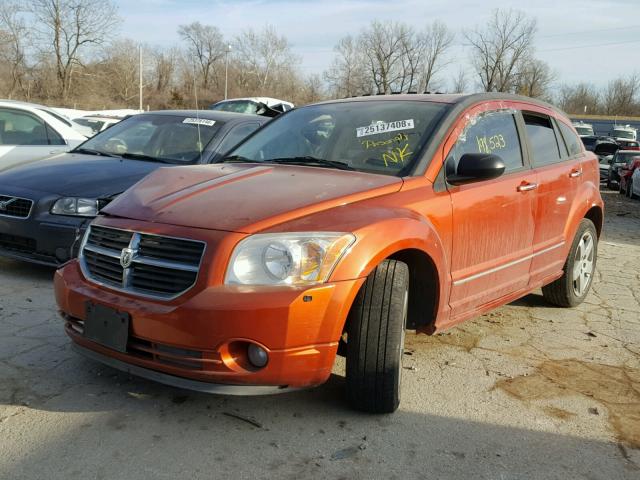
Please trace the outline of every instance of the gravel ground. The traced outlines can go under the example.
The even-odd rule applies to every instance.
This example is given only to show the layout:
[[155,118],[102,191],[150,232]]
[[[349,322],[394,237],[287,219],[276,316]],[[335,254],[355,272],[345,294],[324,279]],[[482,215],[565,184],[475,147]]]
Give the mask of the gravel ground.
[[639,479],[640,470],[640,204],[612,192],[603,192],[607,206],[605,234],[600,244],[597,280],[586,302],[576,309],[557,309],[545,304],[538,292],[435,337],[407,335],[402,407],[394,415],[374,416],[350,412],[343,400],[344,364],[339,362],[329,383],[312,390],[271,397],[226,398],[184,391],[137,379],[82,358],[71,352],[55,307],[51,285],[52,270],[0,259],[0,479],[211,479],[231,475],[240,479],[280,478],[447,479]]

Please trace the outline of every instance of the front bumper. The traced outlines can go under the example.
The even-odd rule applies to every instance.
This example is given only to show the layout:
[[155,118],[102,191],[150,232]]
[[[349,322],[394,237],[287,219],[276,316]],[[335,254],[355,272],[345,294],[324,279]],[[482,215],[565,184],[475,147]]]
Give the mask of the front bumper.
[[79,244],[86,228],[92,219],[81,217],[71,217],[56,215],[51,215],[48,211],[38,212],[35,204],[34,210],[28,218],[21,218],[5,216],[0,216],[0,256],[12,258],[33,263],[51,266],[57,266],[77,256]]
[[[216,384],[242,386],[270,386],[263,393],[273,393],[286,388],[304,388],[324,383],[331,373],[341,334],[351,304],[364,279],[330,283],[306,288],[281,287],[259,288],[220,285],[198,288],[170,302],[148,299],[113,291],[86,281],[76,260],[55,272],[55,296],[65,321],[65,330],[76,345],[103,358],[114,360],[116,368],[124,367],[127,371],[149,378],[149,371],[154,372],[154,380],[176,385],[175,378],[191,380],[198,384],[180,383],[187,389],[203,382],[212,386],[205,391],[225,392]],[[115,351],[83,337],[83,324],[87,302],[97,303],[131,314],[127,353]],[[260,369],[250,367],[237,346],[255,342],[266,349],[269,355],[268,365]]]

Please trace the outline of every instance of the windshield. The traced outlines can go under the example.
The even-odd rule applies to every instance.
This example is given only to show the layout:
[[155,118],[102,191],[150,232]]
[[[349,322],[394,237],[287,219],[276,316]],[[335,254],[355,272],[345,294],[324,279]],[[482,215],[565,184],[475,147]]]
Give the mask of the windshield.
[[640,155],[636,152],[630,152],[628,153],[617,153],[614,158],[614,162],[617,163],[625,163],[631,159],[631,158],[640,157]]
[[593,128],[584,126],[575,126],[575,128],[579,135],[593,135],[594,133]]
[[240,101],[233,101],[223,102],[212,106],[210,109],[214,110],[232,112],[239,113],[252,114],[256,114],[258,105],[254,101],[242,100]]
[[622,138],[626,139],[635,140],[635,133],[631,131],[627,130],[618,129],[614,129],[611,135],[617,138]]
[[120,156],[138,156],[142,160],[156,160],[174,163],[192,163],[200,159],[201,155],[218,131],[223,122],[202,118],[157,114],[141,114],[123,121],[100,133],[80,146],[77,150],[90,150],[96,152]]
[[296,160],[300,163],[312,163],[319,160],[326,166],[341,167],[365,172],[392,175],[402,175],[412,167],[423,147],[430,139],[435,127],[447,108],[446,104],[411,101],[365,101],[315,105],[294,110],[271,122],[230,153],[230,160],[259,162]]

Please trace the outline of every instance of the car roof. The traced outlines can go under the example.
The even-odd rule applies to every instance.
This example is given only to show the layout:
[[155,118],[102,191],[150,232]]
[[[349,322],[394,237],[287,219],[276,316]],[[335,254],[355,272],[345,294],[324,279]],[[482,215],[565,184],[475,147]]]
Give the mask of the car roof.
[[487,101],[509,101],[529,103],[545,107],[563,116],[567,117],[566,113],[555,106],[542,100],[525,96],[505,93],[489,92],[465,94],[442,94],[438,93],[420,94],[369,95],[332,100],[315,103],[314,105],[318,105],[335,103],[358,102],[383,101],[418,101],[436,103],[449,104],[455,107],[458,111],[471,106],[475,104]]
[[270,119],[261,116],[250,114],[245,114],[221,111],[207,110],[159,110],[140,113],[139,115],[147,115],[151,114],[158,115],[168,115],[208,119],[223,122],[233,122],[250,120],[263,122]]

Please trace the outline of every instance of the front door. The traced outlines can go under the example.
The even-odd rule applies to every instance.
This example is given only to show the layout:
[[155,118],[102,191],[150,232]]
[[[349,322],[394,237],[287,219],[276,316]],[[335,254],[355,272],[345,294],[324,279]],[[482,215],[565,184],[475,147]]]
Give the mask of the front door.
[[537,177],[529,166],[523,151],[516,121],[517,112],[506,108],[467,115],[467,126],[460,133],[446,160],[446,172],[455,173],[458,161],[464,153],[491,153],[500,156],[506,165],[505,173],[496,179],[457,186],[448,185],[451,197],[453,216],[453,237],[451,267],[452,284],[450,297],[451,321],[456,322],[472,316],[482,307],[528,285],[535,223]]

